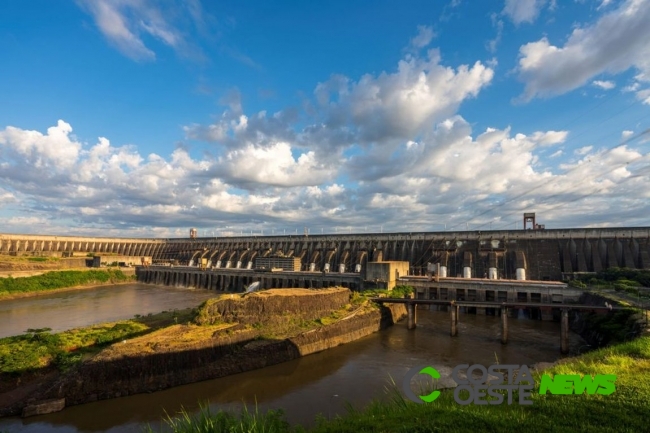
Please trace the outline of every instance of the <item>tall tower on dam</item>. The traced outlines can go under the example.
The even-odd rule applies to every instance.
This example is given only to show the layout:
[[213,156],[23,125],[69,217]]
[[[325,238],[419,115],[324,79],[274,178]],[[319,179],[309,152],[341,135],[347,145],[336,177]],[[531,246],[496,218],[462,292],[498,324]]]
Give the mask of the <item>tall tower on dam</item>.
[[348,273],[364,273],[368,262],[383,261],[408,261],[410,275],[425,275],[432,266],[440,265],[440,271],[449,277],[471,277],[499,279],[563,280],[571,278],[575,273],[596,272],[606,268],[621,267],[650,270],[650,227],[630,228],[557,229],[535,230],[473,231],[323,235],[243,236],[237,237],[146,239],[0,234],[0,253],[21,255],[102,253],[153,257],[154,264],[175,261],[180,264],[202,264],[210,267],[251,269],[256,258],[278,257],[300,259],[293,261],[302,271]]

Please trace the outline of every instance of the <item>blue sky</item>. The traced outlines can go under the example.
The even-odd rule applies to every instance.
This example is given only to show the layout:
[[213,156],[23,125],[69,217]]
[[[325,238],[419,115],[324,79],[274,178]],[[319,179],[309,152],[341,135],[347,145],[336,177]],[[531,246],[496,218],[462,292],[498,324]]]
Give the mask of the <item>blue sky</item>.
[[355,2],[254,1],[236,2],[124,0],[31,1],[7,0],[0,5],[0,200],[1,232],[142,236],[185,236],[189,227],[199,227],[201,235],[294,233],[308,227],[311,233],[521,228],[521,213],[532,210],[547,227],[650,226],[649,210],[650,44],[650,0],[551,0]]

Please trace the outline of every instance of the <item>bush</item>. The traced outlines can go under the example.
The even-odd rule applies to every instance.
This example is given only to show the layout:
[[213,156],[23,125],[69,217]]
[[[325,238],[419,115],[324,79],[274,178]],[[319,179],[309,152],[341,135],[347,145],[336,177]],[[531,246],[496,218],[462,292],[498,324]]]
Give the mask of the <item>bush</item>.
[[618,290],[625,290],[625,287],[637,287],[641,286],[646,287],[650,287],[650,270],[642,270],[623,268],[610,268],[598,272],[595,277],[593,276],[583,276],[579,278],[581,282],[586,282],[590,285],[604,285],[606,286],[619,283]]
[[414,288],[412,286],[402,285],[401,286],[397,286],[393,288],[392,293],[393,297],[403,297],[408,294],[412,294],[414,292]]
[[583,282],[579,280],[576,279],[568,281],[568,286],[570,287],[581,288],[583,289],[587,287],[587,285]]
[[637,296],[639,295],[639,288],[637,287],[625,287],[625,289],[624,289],[626,292],[634,295]]
[[619,283],[620,283],[630,287],[639,287],[640,285],[637,281],[625,279],[621,279],[616,282]]

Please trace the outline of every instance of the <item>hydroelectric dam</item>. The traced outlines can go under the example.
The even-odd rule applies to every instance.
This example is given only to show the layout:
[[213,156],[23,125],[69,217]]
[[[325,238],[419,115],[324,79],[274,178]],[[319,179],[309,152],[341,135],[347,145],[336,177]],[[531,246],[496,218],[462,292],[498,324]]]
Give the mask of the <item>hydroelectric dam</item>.
[[[500,280],[566,281],[578,273],[597,272],[606,268],[619,267],[650,270],[650,227],[600,228],[490,231],[455,231],[443,232],[301,235],[186,238],[114,238],[38,235],[0,234],[0,254],[84,256],[90,253],[100,256],[120,255],[134,258],[133,263],[140,264],[140,257],[150,257],[153,265],[203,266],[223,280],[259,270],[256,262],[263,258],[291,259],[291,266],[274,278],[289,287],[297,287],[303,282],[322,280],[325,273],[331,283],[357,281],[355,285],[380,280],[368,264],[378,262],[403,262],[387,280],[410,276],[424,276],[434,268],[440,277],[477,278]],[[163,279],[161,283],[169,283],[169,278]],[[222,282],[219,288],[226,288]]]

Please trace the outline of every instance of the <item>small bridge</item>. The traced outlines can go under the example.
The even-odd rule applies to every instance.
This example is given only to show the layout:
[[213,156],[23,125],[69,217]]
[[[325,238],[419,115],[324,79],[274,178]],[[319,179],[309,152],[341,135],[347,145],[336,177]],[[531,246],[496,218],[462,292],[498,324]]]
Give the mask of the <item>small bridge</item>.
[[388,298],[378,297],[370,299],[378,304],[390,303],[406,304],[408,316],[407,321],[407,329],[416,329],[416,305],[438,305],[449,306],[450,318],[450,335],[456,337],[459,312],[459,307],[493,308],[501,310],[501,342],[506,345],[508,338],[508,308],[553,308],[561,310],[561,353],[566,354],[569,350],[569,310],[596,311],[608,312],[615,310],[623,310],[628,308],[622,307],[592,306],[588,305],[548,303],[498,302],[456,301],[422,299],[414,299],[409,297],[401,298]]

